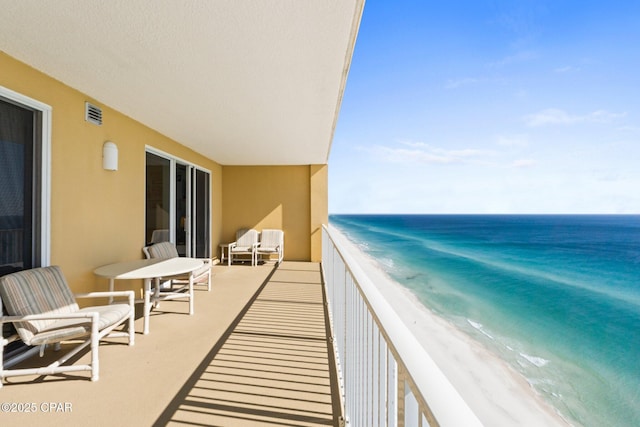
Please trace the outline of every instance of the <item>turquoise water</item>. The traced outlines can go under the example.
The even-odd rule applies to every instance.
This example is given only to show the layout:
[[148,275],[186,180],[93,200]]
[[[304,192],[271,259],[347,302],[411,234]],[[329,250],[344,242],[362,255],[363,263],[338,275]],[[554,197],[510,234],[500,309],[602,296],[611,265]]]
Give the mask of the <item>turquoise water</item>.
[[524,375],[532,386],[570,422],[586,426],[640,426],[640,216],[466,215],[330,215],[330,222],[381,264],[393,279],[412,290],[424,305],[483,343]]

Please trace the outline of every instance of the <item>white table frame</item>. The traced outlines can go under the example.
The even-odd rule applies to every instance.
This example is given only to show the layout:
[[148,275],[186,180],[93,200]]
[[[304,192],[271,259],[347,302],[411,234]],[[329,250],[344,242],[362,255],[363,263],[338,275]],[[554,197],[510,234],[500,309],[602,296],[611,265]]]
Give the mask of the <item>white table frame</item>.
[[230,243],[222,243],[218,246],[220,247],[221,256],[220,263],[223,264],[226,258],[225,255],[225,249],[227,253],[227,258],[228,256],[228,252]]
[[[205,265],[201,259],[180,257],[167,259],[148,259],[120,262],[103,266],[94,270],[95,275],[109,279],[109,290],[114,291],[115,280],[133,280],[140,279],[144,280],[144,291],[143,334],[149,334],[149,320],[152,302],[188,297],[186,293],[166,292],[160,293],[160,279],[168,280],[173,276],[189,274],[189,314],[194,315],[193,272]],[[151,280],[155,280],[155,291],[151,289]]]

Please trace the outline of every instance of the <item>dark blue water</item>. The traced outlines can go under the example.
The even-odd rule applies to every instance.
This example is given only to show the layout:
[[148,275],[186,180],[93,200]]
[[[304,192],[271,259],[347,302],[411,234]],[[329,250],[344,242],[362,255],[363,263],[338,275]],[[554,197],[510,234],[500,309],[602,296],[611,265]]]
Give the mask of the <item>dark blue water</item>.
[[533,387],[564,416],[573,422],[587,426],[640,426],[640,216],[539,215],[331,215],[330,222],[379,262],[392,278],[413,291],[425,305],[483,343],[525,376]]

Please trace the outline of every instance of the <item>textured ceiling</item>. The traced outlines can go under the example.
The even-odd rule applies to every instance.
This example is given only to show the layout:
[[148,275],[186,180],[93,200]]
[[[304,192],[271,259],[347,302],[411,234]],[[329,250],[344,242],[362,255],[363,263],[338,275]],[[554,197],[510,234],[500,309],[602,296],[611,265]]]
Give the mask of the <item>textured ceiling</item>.
[[0,50],[85,93],[101,104],[111,107],[224,165],[323,164],[327,161],[362,11],[364,0],[210,0],[58,0],[54,1],[0,0]]

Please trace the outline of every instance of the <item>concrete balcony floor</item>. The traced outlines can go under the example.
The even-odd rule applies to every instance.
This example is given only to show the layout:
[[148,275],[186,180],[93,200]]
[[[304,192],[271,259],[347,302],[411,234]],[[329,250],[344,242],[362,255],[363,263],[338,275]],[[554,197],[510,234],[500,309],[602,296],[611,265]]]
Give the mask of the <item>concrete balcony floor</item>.
[[[332,358],[329,352],[320,269],[317,263],[284,262],[276,268],[271,264],[253,267],[247,265],[213,266],[213,290],[197,290],[195,298],[195,315],[188,316],[188,302],[165,301],[151,313],[150,334],[142,336],[142,318],[136,320],[136,344],[130,348],[118,337],[100,345],[100,380],[91,383],[89,372],[43,377],[10,377],[0,391],[0,402],[35,403],[38,410],[34,413],[0,413],[0,425],[31,426],[61,425],[70,426],[144,426],[159,425],[220,426],[298,426],[335,425],[339,409]],[[116,289],[126,289],[126,282],[118,282]],[[84,354],[80,360],[88,360],[89,354]]]

